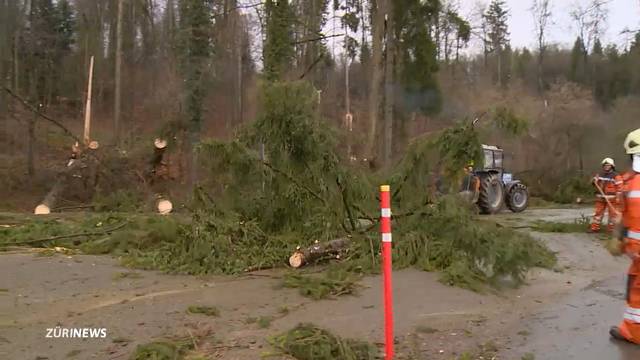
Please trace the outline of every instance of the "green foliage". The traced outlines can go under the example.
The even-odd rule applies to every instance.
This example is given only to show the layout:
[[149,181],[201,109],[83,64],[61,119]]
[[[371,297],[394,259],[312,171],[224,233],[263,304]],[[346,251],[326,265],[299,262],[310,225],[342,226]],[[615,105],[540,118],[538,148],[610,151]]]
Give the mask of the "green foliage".
[[175,360],[183,358],[183,350],[174,343],[166,341],[158,341],[137,346],[133,354],[130,356],[130,360]]
[[587,199],[593,196],[594,189],[590,183],[590,178],[580,176],[576,176],[567,179],[560,184],[552,197],[552,201],[560,203],[574,203],[577,198]]
[[269,328],[273,319],[272,317],[268,316],[263,316],[259,318],[258,317],[257,323],[259,327],[259,328],[264,329]]
[[283,353],[291,356],[298,360],[331,360],[335,359],[348,360],[371,360],[380,358],[378,351],[374,346],[368,343],[360,341],[348,339],[343,339],[323,329],[319,328],[312,324],[299,324],[294,328],[282,334],[269,338],[270,344]]
[[343,269],[330,269],[322,276],[303,275],[298,273],[290,273],[284,276],[284,286],[290,288],[298,288],[301,295],[317,300],[349,294],[355,294],[358,287],[357,282],[361,277]]
[[499,56],[501,52],[508,44],[509,40],[508,22],[509,12],[504,0],[492,0],[486,12],[483,17],[487,25],[487,38],[488,44],[487,44],[491,51],[495,50]]
[[294,19],[294,15],[288,0],[268,0],[265,2],[266,22],[266,39],[263,50],[264,68],[264,72],[265,76],[268,81],[274,81],[281,80],[286,71],[288,70],[294,55],[294,48],[292,34],[292,27]]
[[209,316],[217,317],[221,314],[218,308],[214,306],[204,306],[194,305],[188,307],[187,312],[191,314],[201,314]]
[[493,120],[498,128],[508,134],[518,136],[525,134],[528,130],[529,126],[528,122],[524,119],[516,115],[511,108],[503,107],[497,107],[493,112]]
[[192,133],[199,132],[202,120],[202,103],[206,93],[207,70],[212,52],[212,47],[210,5],[208,0],[179,0],[180,16],[180,27],[178,47],[180,54],[180,67],[184,81],[184,101],[189,127]]
[[438,270],[443,272],[441,280],[445,283],[464,287],[479,291],[487,283],[508,275],[517,283],[521,283],[527,270],[532,267],[552,267],[556,260],[554,254],[541,244],[527,235],[506,228],[498,227],[494,222],[474,221],[472,212],[462,204],[460,198],[448,196],[419,216],[397,221],[397,236],[400,240],[395,243],[394,252],[394,266],[399,268],[413,266],[429,271]]
[[563,223],[557,222],[539,221],[535,222],[532,228],[535,231],[542,232],[565,233],[581,233],[585,232],[588,228],[590,223],[589,218],[583,216],[581,219],[577,219],[571,223]]
[[405,111],[409,112],[420,111],[427,114],[431,114],[439,112],[442,106],[442,96],[436,76],[438,70],[437,51],[436,45],[431,36],[430,25],[437,21],[437,15],[441,7],[440,1],[394,0],[394,18],[395,31],[402,64],[399,75],[404,93],[397,98]]
[[140,192],[132,190],[119,189],[114,192],[106,193],[102,191],[97,191],[93,199],[94,210],[102,212],[112,211],[127,212],[137,212],[141,210],[141,206],[144,202],[143,196]]

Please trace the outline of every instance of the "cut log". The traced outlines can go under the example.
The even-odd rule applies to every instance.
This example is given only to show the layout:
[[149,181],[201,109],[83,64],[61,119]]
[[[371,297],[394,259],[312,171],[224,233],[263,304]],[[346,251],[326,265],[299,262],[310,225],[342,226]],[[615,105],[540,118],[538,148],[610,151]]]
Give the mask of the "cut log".
[[154,180],[167,178],[168,172],[168,167],[166,163],[164,158],[167,146],[167,141],[163,139],[156,138],[154,142],[154,154],[151,163],[151,168],[150,172],[151,176],[151,181],[153,184]]
[[172,204],[169,200],[165,199],[158,199],[156,203],[156,207],[157,211],[162,215],[166,215],[169,214],[172,210]]
[[[69,190],[83,191],[82,186],[78,186],[78,179],[84,183],[84,188],[91,190],[95,189],[95,180],[97,176],[97,164],[92,157],[82,156],[74,160],[73,155],[67,164],[66,168],[58,174],[54,184],[50,191],[46,195],[40,204],[35,208],[34,213],[39,215],[44,214],[48,214],[55,208],[55,204],[61,196],[67,197]],[[82,196],[83,199],[88,196]]]
[[50,214],[51,210],[54,206],[57,200],[65,185],[65,176],[60,176],[54,185],[51,189],[47,194],[43,200],[34,210],[34,214],[39,215],[43,215]]
[[167,144],[167,141],[163,139],[159,138],[156,138],[154,141],[154,145],[156,149],[162,149],[166,148]]
[[289,259],[290,266],[294,268],[299,268],[307,264],[326,256],[334,256],[338,257],[341,253],[347,249],[350,243],[350,238],[339,238],[324,243],[320,243],[317,241],[311,246],[305,249],[298,248],[291,256]]

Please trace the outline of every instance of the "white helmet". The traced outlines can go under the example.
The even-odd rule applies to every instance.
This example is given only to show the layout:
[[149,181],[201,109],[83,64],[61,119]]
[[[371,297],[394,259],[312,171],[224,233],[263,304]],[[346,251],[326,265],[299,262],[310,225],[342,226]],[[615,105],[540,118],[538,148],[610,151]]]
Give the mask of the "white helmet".
[[638,154],[640,154],[640,129],[636,129],[628,134],[625,140],[624,145],[627,154],[633,155]]
[[612,165],[610,166],[615,167],[615,163],[613,159],[611,158],[606,158],[604,159],[603,159],[601,164],[604,166],[605,165]]

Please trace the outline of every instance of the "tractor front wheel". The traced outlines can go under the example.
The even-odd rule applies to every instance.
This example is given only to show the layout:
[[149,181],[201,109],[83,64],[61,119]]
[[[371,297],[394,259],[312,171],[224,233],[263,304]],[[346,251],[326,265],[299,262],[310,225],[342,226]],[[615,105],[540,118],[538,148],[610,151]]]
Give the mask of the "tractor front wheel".
[[481,178],[479,195],[477,203],[481,213],[484,214],[494,214],[498,212],[503,208],[504,202],[504,187],[499,178],[493,175],[486,175]]
[[508,193],[506,202],[507,206],[512,212],[517,213],[524,211],[528,206],[529,196],[527,187],[523,184],[519,183],[512,186]]

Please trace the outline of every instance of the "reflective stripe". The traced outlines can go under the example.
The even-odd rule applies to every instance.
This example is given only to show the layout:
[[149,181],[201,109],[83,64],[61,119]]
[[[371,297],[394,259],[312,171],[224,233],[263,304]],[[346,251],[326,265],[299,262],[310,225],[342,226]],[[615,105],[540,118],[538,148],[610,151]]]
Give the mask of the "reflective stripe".
[[[630,229],[627,233],[626,237],[629,238],[636,240],[640,240],[640,232],[630,231]],[[640,315],[640,308],[638,311],[638,315]]]
[[632,313],[626,312],[625,311],[624,318],[626,320],[627,320],[631,321],[635,323],[640,323],[640,315],[630,314]]
[[383,233],[382,236],[382,241],[385,242],[392,242],[392,234],[390,233]]
[[387,208],[382,208],[381,211],[381,216],[385,218],[387,218],[391,217],[391,209]]
[[615,195],[606,195],[603,197],[603,195],[599,194],[598,194],[595,196],[599,198],[603,198],[606,197],[607,199],[614,198],[617,196]]
[[631,314],[640,316],[640,309],[631,307],[627,307],[626,310],[626,312]]
[[626,193],[626,197],[629,198],[640,198],[640,190],[634,190]]
[[595,178],[598,180],[608,182],[613,182],[616,180],[613,178],[597,177]]

